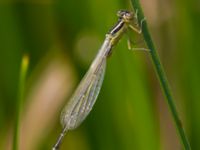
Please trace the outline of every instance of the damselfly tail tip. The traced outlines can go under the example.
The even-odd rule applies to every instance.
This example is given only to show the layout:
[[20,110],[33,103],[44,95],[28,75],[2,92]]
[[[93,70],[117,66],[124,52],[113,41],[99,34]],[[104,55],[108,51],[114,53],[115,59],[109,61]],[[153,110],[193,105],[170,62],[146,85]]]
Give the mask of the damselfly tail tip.
[[62,142],[64,137],[68,130],[68,128],[67,127],[63,128],[63,129],[57,140],[56,144],[53,146],[52,150],[59,150],[59,148]]

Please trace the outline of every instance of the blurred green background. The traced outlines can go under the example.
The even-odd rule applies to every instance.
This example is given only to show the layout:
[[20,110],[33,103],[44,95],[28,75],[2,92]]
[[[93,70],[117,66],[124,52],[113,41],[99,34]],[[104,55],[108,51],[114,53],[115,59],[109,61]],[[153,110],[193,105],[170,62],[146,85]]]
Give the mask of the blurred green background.
[[[13,124],[16,112],[20,65],[23,54],[29,54],[30,62],[26,85],[26,91],[20,123],[20,150],[38,150],[51,149],[61,131],[59,117],[61,110],[86,71],[104,39],[105,35],[117,20],[116,12],[120,9],[132,9],[129,1],[117,0],[87,0],[83,1],[69,0],[58,0],[54,1],[48,0],[0,0],[0,7],[0,149],[5,150],[12,149]],[[101,91],[93,110],[81,126],[77,129],[67,134],[60,149],[75,150],[173,150],[182,149],[169,111],[147,52],[132,52],[127,49],[126,38],[123,38],[115,48],[108,62],[105,78]],[[199,150],[200,128],[200,60],[200,36],[200,2],[196,0],[182,0],[166,1],[153,0],[147,1],[141,1],[154,40],[169,80],[179,113],[193,150]]]

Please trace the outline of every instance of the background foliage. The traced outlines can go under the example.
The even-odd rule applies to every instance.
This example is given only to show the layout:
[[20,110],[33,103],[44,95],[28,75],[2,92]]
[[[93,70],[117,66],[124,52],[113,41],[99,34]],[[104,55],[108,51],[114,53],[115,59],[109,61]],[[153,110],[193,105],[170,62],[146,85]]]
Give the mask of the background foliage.
[[[61,130],[59,122],[59,115],[62,108],[87,69],[99,47],[104,39],[105,35],[117,20],[116,13],[119,9],[131,9],[129,1],[116,0],[102,1],[98,0],[76,1],[62,0],[52,1],[48,0],[34,1],[1,0],[0,5],[0,124],[0,149],[12,149],[12,139],[13,127],[17,103],[20,64],[23,53],[29,53],[30,63],[26,87],[26,91],[21,118],[20,149],[30,150],[37,149],[50,149],[55,142]],[[150,60],[146,52],[128,52],[126,40],[124,37],[116,47],[112,55],[109,59],[104,83],[98,99],[92,112],[81,126],[67,135],[61,149],[76,150],[129,150],[133,149],[142,150],[176,150],[181,148],[171,116],[162,94]],[[170,83],[183,124],[188,134],[191,145],[194,150],[200,149],[199,141],[200,135],[200,103],[200,94],[199,90],[200,80],[200,60],[199,42],[200,28],[200,2],[196,0],[186,1],[187,0],[164,1],[155,0],[147,1],[141,1],[155,42]]]

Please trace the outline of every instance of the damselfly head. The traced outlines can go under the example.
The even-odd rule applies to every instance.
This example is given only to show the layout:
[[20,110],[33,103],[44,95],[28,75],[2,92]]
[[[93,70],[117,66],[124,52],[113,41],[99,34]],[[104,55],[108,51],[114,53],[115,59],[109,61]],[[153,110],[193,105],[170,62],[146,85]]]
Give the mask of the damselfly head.
[[134,17],[133,12],[125,10],[120,10],[117,12],[117,16],[121,19],[122,19],[126,22],[131,22],[129,21],[133,20]]

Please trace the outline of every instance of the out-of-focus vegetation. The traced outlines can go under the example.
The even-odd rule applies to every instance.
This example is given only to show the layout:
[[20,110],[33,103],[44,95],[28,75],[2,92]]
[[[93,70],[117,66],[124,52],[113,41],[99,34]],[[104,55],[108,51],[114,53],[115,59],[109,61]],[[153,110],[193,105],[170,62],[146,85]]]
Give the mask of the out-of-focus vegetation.
[[[30,58],[30,62],[26,87],[26,91],[20,123],[20,150],[50,149],[55,142],[61,130],[59,119],[60,112],[88,67],[104,39],[105,35],[117,20],[116,13],[119,9],[131,9],[129,1],[115,0],[106,1],[102,0],[74,1],[65,0],[49,1],[33,1],[1,0],[0,5],[0,149],[11,149],[15,115],[16,115],[19,80],[20,65],[23,54],[28,53]],[[81,126],[77,129],[68,133],[65,139],[61,149],[78,150],[176,150],[181,148],[171,115],[169,111],[147,52],[136,52],[128,51],[125,37],[119,44],[115,47],[112,55],[109,60],[102,89],[93,110]],[[191,144],[192,149],[196,150],[200,149],[199,141],[200,135],[200,94],[199,90],[200,80],[200,49],[200,27],[200,2],[196,0],[184,1],[180,0],[170,1],[146,1],[141,2],[155,42],[171,86],[179,112]]]

